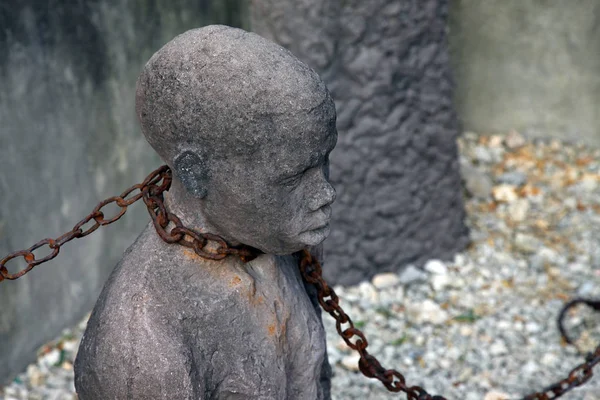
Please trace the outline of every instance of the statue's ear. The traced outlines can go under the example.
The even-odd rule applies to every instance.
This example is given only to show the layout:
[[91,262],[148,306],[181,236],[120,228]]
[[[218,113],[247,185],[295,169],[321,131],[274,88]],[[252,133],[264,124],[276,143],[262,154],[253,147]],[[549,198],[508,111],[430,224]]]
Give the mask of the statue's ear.
[[176,156],[173,162],[174,166],[174,171],[176,175],[183,184],[189,193],[199,198],[204,198],[207,194],[208,174],[208,170],[206,161],[196,153],[190,150],[186,150]]

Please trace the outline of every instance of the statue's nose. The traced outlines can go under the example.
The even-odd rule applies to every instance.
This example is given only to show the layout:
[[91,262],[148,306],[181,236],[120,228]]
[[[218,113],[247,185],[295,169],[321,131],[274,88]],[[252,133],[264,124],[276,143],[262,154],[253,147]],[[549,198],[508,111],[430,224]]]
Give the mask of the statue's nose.
[[332,185],[323,176],[320,186],[311,198],[310,202],[309,207],[311,211],[316,211],[323,207],[331,204],[335,201],[336,197],[336,192]]

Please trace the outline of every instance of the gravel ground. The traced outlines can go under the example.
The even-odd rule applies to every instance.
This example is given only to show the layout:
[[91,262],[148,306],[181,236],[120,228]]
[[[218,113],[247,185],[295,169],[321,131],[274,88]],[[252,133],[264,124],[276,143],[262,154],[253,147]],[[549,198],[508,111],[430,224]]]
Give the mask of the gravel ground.
[[[600,315],[582,307],[574,309],[567,324],[580,349],[562,343],[556,327],[556,317],[565,301],[575,296],[600,297],[600,150],[553,141],[527,141],[515,131],[506,135],[484,136],[466,133],[459,140],[467,213],[473,244],[449,263],[431,259],[423,268],[409,267],[399,274],[383,274],[353,287],[335,287],[342,306],[369,340],[369,350],[385,367],[400,370],[410,384],[423,385],[431,394],[441,394],[450,399],[479,400],[515,399],[565,377],[600,340]],[[40,350],[38,361],[17,377],[12,384],[0,390],[0,399],[74,399],[72,363],[85,320]],[[363,377],[357,372],[357,358],[336,334],[334,322],[328,316],[324,320],[328,338],[330,360],[334,369],[333,396],[334,400],[406,398],[386,391],[380,383]],[[565,395],[563,399],[600,400],[600,366],[594,377],[584,386]]]

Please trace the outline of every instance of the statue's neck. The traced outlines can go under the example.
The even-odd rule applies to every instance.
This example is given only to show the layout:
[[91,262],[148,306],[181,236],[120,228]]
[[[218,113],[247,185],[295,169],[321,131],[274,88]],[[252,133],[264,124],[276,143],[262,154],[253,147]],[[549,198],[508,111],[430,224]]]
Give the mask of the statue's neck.
[[[164,193],[165,205],[168,211],[180,218],[184,226],[197,232],[202,233],[211,233],[222,237],[228,239],[225,234],[224,236],[209,220],[206,216],[202,200],[197,198],[190,194],[179,180],[174,177],[170,189]],[[230,245],[235,246],[240,244],[231,241],[231,240],[226,240]]]

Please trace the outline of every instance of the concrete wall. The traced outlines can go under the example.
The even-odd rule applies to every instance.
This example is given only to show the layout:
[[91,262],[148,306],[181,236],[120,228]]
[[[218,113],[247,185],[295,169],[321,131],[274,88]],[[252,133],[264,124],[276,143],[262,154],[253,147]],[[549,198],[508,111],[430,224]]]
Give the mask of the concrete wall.
[[555,137],[568,140],[577,140],[600,146],[600,0],[578,0],[574,1],[554,0],[451,0],[450,29],[451,60],[457,82],[456,105],[465,129],[481,132],[505,132],[513,128],[531,136]]
[[[140,180],[161,163],[139,132],[134,111],[135,80],[144,63],[163,44],[185,30],[206,24],[210,20],[239,25],[241,21],[236,1],[198,1],[126,0],[55,1],[13,0],[1,2],[0,15],[0,256],[28,247],[46,237],[54,238],[70,229],[102,199],[117,194]],[[64,246],[58,258],[16,281],[0,282],[0,384],[5,383],[34,358],[37,347],[80,318],[91,309],[107,276],[126,248],[150,219],[141,202],[114,225],[99,230],[85,239],[78,239]],[[8,267],[13,273],[21,264],[11,262]]]
[[447,0],[440,0],[255,0],[251,8],[251,26],[254,31],[283,45],[318,71],[324,78],[336,102],[339,134],[338,144],[331,156],[331,179],[338,193],[332,219],[332,233],[325,243],[325,276],[329,281],[346,284],[355,283],[380,271],[395,271],[410,263],[418,264],[430,258],[448,258],[467,244],[468,233],[463,222],[464,214],[455,139],[459,132],[452,100],[453,91],[446,42]]

